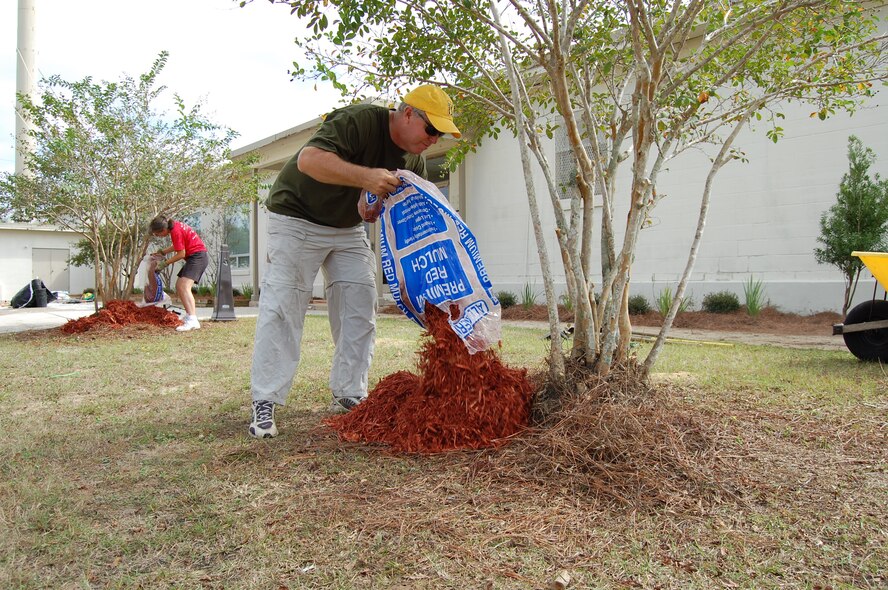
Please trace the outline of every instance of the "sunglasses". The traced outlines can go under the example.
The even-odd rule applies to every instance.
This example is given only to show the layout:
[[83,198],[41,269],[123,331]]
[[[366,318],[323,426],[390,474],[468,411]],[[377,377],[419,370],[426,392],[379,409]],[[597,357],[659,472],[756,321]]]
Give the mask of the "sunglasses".
[[425,132],[429,137],[439,137],[444,135],[444,133],[436,129],[426,117],[418,112],[414,111],[419,117],[421,119],[426,123]]

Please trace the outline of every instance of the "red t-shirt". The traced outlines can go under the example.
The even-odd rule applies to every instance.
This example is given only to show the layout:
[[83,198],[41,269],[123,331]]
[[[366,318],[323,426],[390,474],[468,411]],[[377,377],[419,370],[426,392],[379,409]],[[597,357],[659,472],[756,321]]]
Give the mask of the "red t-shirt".
[[188,225],[178,221],[174,221],[172,230],[170,231],[170,235],[173,247],[175,251],[185,250],[186,257],[198,252],[206,251],[206,247],[196,232]]

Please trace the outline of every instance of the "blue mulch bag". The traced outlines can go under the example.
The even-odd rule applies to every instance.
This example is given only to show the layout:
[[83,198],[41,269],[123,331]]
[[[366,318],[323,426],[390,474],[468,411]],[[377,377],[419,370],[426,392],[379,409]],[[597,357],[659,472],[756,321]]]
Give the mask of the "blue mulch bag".
[[380,202],[376,195],[364,192],[365,206],[382,208],[380,216],[380,245],[382,269],[396,304],[408,318],[425,328],[425,304],[430,303],[449,315],[451,328],[463,341],[471,353],[482,351],[499,342],[501,333],[500,319],[501,309],[480,256],[475,238],[469,229],[436,186],[409,171],[399,170],[394,173],[402,180],[402,184]]
[[160,304],[165,304],[170,302],[170,297],[164,292],[164,281],[162,276],[157,270],[157,265],[164,257],[160,255],[153,254],[146,257],[145,260],[148,266],[147,271],[147,283],[143,291],[143,301],[137,304],[138,307],[143,307]]

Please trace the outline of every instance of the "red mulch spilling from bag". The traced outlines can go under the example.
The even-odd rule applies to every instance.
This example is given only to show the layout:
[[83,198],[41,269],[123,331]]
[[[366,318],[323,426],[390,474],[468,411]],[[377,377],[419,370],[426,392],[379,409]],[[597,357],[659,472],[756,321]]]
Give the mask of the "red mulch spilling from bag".
[[533,386],[527,377],[527,369],[512,369],[503,364],[495,351],[491,350],[470,354],[465,345],[450,327],[446,314],[431,306],[427,306],[428,333],[418,353],[418,375],[405,371],[399,371],[383,378],[369,394],[366,400],[349,413],[328,418],[323,422],[334,429],[342,440],[353,442],[385,443],[396,451],[428,454],[461,449],[475,449],[495,446],[526,427],[529,420]]
[[147,324],[162,327],[178,327],[182,322],[176,314],[165,309],[156,306],[138,307],[133,301],[117,300],[112,300],[105,303],[104,307],[92,315],[70,321],[60,327],[61,331],[68,334],[81,333],[86,332],[98,327],[105,327],[116,328],[136,324]]

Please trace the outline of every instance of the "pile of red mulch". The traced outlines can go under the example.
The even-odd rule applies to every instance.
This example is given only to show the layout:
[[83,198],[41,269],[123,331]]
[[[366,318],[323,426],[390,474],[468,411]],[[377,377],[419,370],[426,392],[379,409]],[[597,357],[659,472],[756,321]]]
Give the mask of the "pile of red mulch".
[[72,320],[61,326],[62,332],[69,334],[86,332],[101,326],[115,328],[136,324],[145,324],[163,327],[175,327],[181,325],[181,321],[176,314],[165,309],[156,306],[138,307],[133,301],[117,300],[112,300],[105,303],[103,308],[91,315],[76,320]]
[[445,313],[432,306],[427,306],[426,313],[428,332],[418,353],[418,375],[405,371],[399,371],[383,378],[369,394],[366,400],[349,413],[325,419],[324,423],[334,429],[342,440],[353,442],[385,443],[396,451],[428,454],[461,449],[475,449],[496,446],[528,425],[533,387],[527,376],[527,369],[512,369],[503,364],[494,350],[488,350],[471,355],[465,345],[453,331]]

